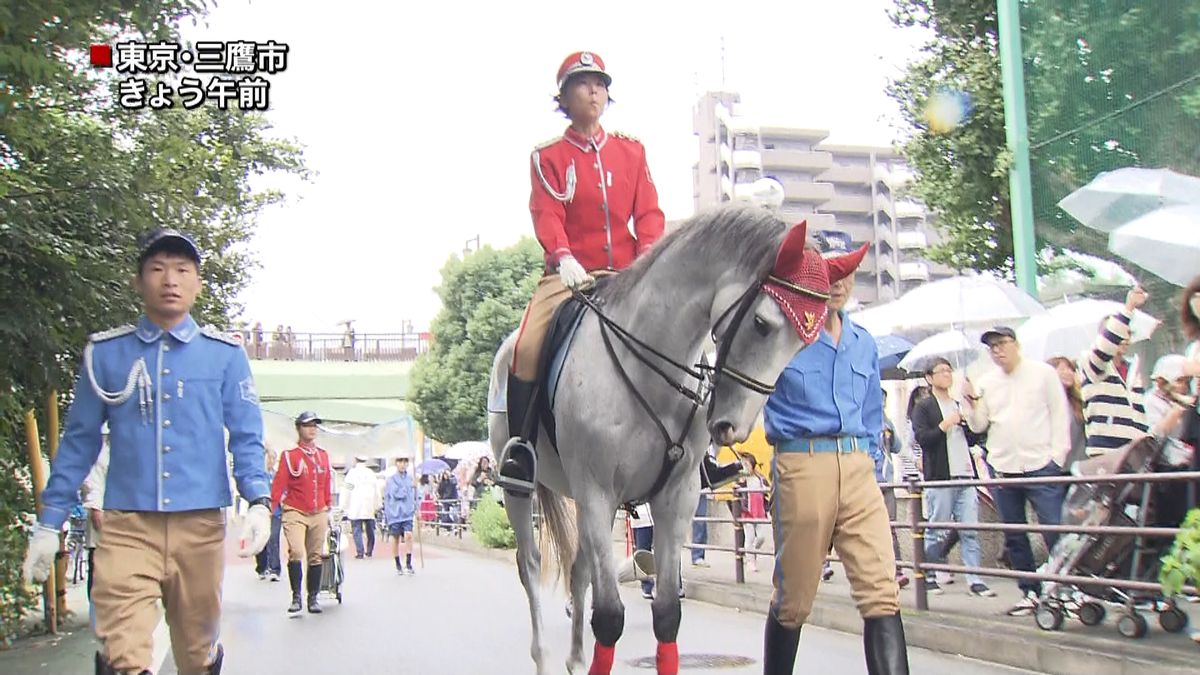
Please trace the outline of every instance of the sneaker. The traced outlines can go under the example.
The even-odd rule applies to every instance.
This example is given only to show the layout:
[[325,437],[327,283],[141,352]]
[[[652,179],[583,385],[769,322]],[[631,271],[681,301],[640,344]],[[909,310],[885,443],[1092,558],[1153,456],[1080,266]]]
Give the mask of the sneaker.
[[702,568],[709,568],[710,564],[704,559],[700,559],[694,560],[691,563],[693,567]]
[[996,592],[990,589],[986,584],[980,583],[973,583],[969,589],[969,594],[980,597],[996,597]]
[[643,598],[649,600],[653,600],[653,594],[652,590],[647,590],[643,589],[641,593]]
[[943,594],[943,590],[935,578],[930,577],[926,579],[926,593],[930,595],[939,595]]
[[834,571],[829,563],[825,563],[822,570],[822,581],[830,581],[834,575]]
[[952,573],[946,573],[938,572],[938,580],[940,584],[945,585],[953,585],[955,582],[955,575]]
[[407,567],[407,574],[415,576],[416,573],[414,568],[411,565]]
[[1034,614],[1038,605],[1038,598],[1036,592],[1030,591],[1023,597],[1006,612],[1007,615],[1015,617],[1028,616]]
[[266,580],[268,576],[267,572],[263,571],[258,573],[258,579],[261,580]]
[[280,579],[280,574],[277,572],[271,572],[269,575],[269,581],[274,582],[278,582]]

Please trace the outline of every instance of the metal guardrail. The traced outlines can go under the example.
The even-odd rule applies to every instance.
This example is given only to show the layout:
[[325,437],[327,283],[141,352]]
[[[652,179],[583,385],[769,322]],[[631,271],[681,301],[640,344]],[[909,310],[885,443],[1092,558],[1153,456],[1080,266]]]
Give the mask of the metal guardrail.
[[364,333],[351,336],[341,333],[317,333],[259,334],[245,330],[234,330],[231,335],[241,340],[248,355],[252,360],[318,361],[412,361],[429,349],[431,338],[429,333],[421,332],[379,333]]

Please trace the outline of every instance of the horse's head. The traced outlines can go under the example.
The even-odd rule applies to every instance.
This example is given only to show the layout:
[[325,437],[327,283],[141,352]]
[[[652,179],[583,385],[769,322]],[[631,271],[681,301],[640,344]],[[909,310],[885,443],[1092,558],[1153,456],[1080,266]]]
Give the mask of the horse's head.
[[825,322],[831,283],[851,274],[865,255],[867,247],[841,257],[825,259],[813,248],[806,246],[806,223],[802,222],[788,231],[776,255],[775,263],[766,278],[744,290],[729,285],[717,293],[714,305],[715,320],[713,334],[718,346],[713,390],[708,412],[708,427],[714,441],[721,445],[730,445],[746,439],[784,367],[805,347],[816,341]]

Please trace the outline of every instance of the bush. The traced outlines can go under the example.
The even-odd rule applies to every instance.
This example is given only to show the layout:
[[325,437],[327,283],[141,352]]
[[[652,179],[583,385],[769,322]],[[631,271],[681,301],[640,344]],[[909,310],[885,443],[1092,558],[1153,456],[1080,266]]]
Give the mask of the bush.
[[19,406],[11,397],[2,397],[0,401],[0,489],[0,649],[9,644],[20,634],[23,613],[36,608],[37,597],[25,583],[21,568],[27,545],[27,527],[34,504],[24,444],[18,439],[23,439],[23,424]]
[[515,535],[503,506],[487,493],[479,501],[469,518],[469,528],[479,543],[488,548],[510,549],[516,546]]
[[1173,595],[1178,593],[1187,582],[1200,583],[1200,509],[1192,509],[1185,520],[1170,553],[1162,559],[1162,565],[1159,578],[1167,595]]

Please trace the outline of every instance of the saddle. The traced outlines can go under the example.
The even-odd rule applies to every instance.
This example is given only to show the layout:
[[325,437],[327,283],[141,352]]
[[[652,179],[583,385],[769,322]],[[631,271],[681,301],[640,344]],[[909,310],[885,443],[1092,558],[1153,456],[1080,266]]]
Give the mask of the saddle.
[[[553,445],[557,448],[556,426],[553,412],[553,408],[562,369],[573,342],[574,337],[586,311],[587,307],[572,296],[561,304],[556,310],[543,343],[537,376],[538,390],[533,406],[535,406],[537,417]],[[593,295],[609,283],[616,275],[606,275],[596,279],[594,288],[586,293]]]

